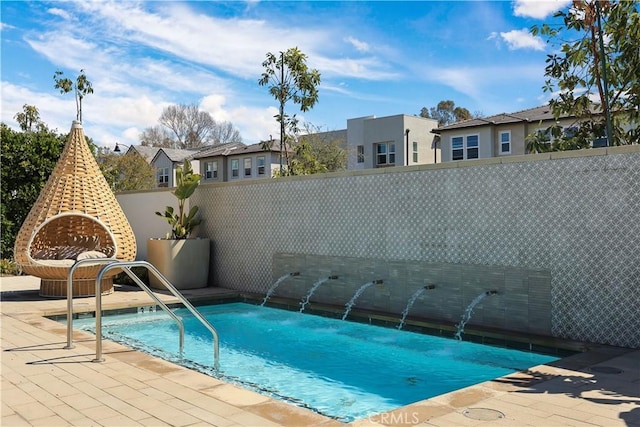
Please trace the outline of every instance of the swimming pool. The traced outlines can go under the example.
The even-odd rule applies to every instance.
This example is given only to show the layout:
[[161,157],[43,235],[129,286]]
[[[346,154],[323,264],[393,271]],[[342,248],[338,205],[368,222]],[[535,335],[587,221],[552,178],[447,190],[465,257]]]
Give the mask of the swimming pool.
[[[184,320],[185,330],[184,358],[179,357],[178,326],[162,311],[104,316],[102,322],[105,337],[143,351],[209,374],[215,377],[309,409],[344,422],[378,414],[418,401],[509,374],[513,372],[553,361],[557,357],[500,348],[403,331],[242,303],[199,306],[198,310],[216,327],[220,336],[220,371],[213,370],[213,353],[210,333],[184,308],[174,311]],[[85,318],[74,321],[74,327],[94,331],[95,319]]]

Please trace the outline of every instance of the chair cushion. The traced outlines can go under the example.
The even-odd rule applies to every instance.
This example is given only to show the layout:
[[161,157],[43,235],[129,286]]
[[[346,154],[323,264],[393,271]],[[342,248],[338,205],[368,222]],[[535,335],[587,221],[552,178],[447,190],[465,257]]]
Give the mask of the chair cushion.
[[31,256],[33,259],[44,260],[53,260],[57,259],[58,249],[58,247],[49,247],[51,248],[47,248],[39,250],[32,254]]
[[41,259],[42,260],[37,260],[37,264],[49,267],[54,267],[69,268],[73,265],[75,261],[67,259],[63,260],[59,260]]
[[105,253],[98,251],[86,251],[77,255],[76,260],[90,259],[107,258],[107,256]]
[[83,247],[75,246],[59,246],[56,259],[60,260],[65,259],[72,259],[72,260],[76,259],[78,255],[82,253],[87,251],[87,249]]

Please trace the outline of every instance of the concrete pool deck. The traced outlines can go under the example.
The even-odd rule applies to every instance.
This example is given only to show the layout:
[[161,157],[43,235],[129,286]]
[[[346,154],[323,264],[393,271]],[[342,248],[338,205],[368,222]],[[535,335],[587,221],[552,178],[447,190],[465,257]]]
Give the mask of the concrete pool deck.
[[[104,363],[91,363],[95,356],[95,337],[80,331],[74,331],[75,348],[66,350],[66,326],[43,316],[66,314],[66,299],[43,299],[38,296],[39,279],[29,276],[0,278],[2,404],[0,426],[32,426],[159,426],[163,425],[182,426],[335,426],[342,424],[305,409],[272,399],[105,340],[103,344]],[[640,350],[593,345],[591,350],[545,365],[402,407],[395,411],[352,422],[353,426],[382,425],[465,426],[640,426]],[[133,307],[154,303],[143,291],[119,290],[102,298],[104,309]],[[234,297],[235,291],[216,288],[184,292],[189,297]],[[74,302],[74,311],[93,311],[96,298],[76,298]],[[176,301],[171,295],[158,294],[166,302]]]

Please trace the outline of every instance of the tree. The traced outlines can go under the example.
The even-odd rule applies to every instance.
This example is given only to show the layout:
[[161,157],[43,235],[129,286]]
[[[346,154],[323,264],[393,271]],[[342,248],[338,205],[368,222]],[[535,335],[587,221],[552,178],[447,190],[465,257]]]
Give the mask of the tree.
[[318,102],[318,88],[321,77],[319,71],[315,69],[309,70],[306,63],[307,56],[296,47],[289,49],[285,52],[280,51],[278,57],[270,52],[266,54],[266,59],[262,64],[264,71],[259,81],[259,86],[268,86],[269,92],[279,103],[279,113],[275,116],[280,125],[280,174],[284,174],[283,161],[283,150],[288,138],[287,131],[294,135],[297,131],[297,125],[298,121],[295,114],[291,116],[285,114],[285,107],[288,100],[300,106],[300,111],[305,112],[312,108]]
[[119,155],[104,148],[97,151],[96,159],[102,172],[110,186],[114,192],[140,190],[149,190],[154,188],[155,184],[155,170],[143,157],[136,153],[130,153]]
[[174,146],[174,142],[171,137],[168,131],[160,125],[158,125],[151,127],[147,128],[139,135],[139,139],[142,145],[152,147],[172,148]]
[[[159,119],[159,123],[167,128],[174,137],[170,139],[173,144],[172,148],[198,148],[207,145],[218,144],[227,142],[240,141],[242,139],[238,130],[234,128],[232,124],[228,122],[217,123],[208,112],[201,111],[197,105],[193,104],[188,105],[184,104],[178,105],[171,105],[163,109],[163,111]],[[159,132],[150,128],[144,132],[148,132],[147,137],[152,136],[156,137],[155,141],[158,141]],[[166,138],[160,138],[163,144],[167,143]]]
[[[305,144],[304,150],[307,151],[322,165],[326,172],[332,172],[346,169],[347,163],[347,152],[343,146],[344,141],[331,132],[324,132],[318,127],[305,123],[303,127],[304,135],[299,136],[298,141],[298,145]],[[296,152],[299,150],[296,145]]]
[[238,142],[242,141],[242,139],[239,130],[234,127],[230,122],[224,121],[226,122],[216,122],[216,125],[211,131],[208,142],[213,145],[226,143],[231,142]]
[[465,107],[456,107],[454,101],[448,100],[438,102],[437,107],[432,107],[428,109],[425,107],[421,108],[420,117],[430,118],[438,121],[438,126],[445,126],[449,124],[464,120],[472,119],[472,114]]
[[[13,130],[3,123],[1,125],[1,144],[0,161],[2,165],[1,172],[1,224],[2,230],[1,239],[0,256],[4,259],[12,257],[15,238],[19,229],[39,195],[60,156],[66,140],[66,135],[56,134],[39,121],[36,107],[26,106],[24,114],[36,113],[27,119],[19,114],[22,132]],[[34,118],[37,124],[36,129],[32,131],[29,125]]]
[[60,90],[60,94],[64,94],[75,90],[75,95],[77,114],[76,119],[82,123],[82,101],[85,96],[94,93],[92,83],[87,78],[83,69],[81,69],[80,73],[76,79],[75,84],[70,78],[63,77],[64,73],[59,70],[55,72],[53,77],[55,84],[55,88]]
[[535,36],[540,34],[548,37],[547,43],[553,43],[556,53],[548,55],[546,61],[544,91],[554,95],[549,104],[556,119],[568,116],[576,117],[575,147],[588,146],[593,139],[607,135],[608,145],[637,143],[640,138],[640,78],[640,16],[637,0],[608,1],[574,0],[570,8],[556,13],[554,17],[561,18],[562,23],[558,25],[545,24],[531,27],[531,33]]
[[39,111],[35,106],[31,106],[27,104],[23,104],[23,111],[15,114],[14,118],[19,125],[22,131],[27,132],[33,131],[33,127],[34,125],[38,128],[43,125],[40,119]]

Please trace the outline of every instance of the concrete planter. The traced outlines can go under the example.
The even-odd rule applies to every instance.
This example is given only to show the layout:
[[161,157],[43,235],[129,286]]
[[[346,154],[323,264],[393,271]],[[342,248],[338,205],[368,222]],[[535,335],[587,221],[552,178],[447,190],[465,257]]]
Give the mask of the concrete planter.
[[[202,288],[208,285],[210,254],[210,239],[183,239],[179,240],[161,239],[148,239],[147,254],[148,261],[153,265],[178,289],[189,289]],[[149,277],[151,287],[158,289],[165,289],[161,282],[150,273]]]

